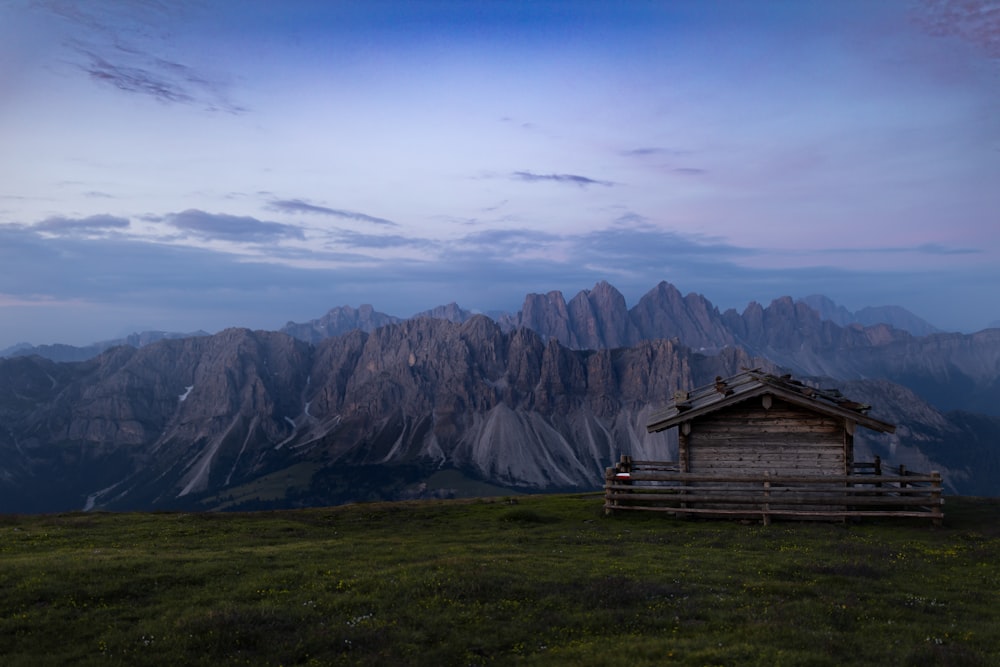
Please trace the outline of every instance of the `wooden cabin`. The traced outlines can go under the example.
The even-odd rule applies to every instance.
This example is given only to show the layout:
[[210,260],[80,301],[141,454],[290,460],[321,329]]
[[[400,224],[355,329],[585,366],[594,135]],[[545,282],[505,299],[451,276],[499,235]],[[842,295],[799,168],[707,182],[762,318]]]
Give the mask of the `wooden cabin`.
[[678,427],[678,462],[633,461],[626,456],[606,474],[606,509],[660,509],[677,513],[742,514],[761,515],[767,523],[772,515],[821,518],[839,518],[885,512],[935,512],[940,520],[940,475],[914,476],[903,468],[891,479],[883,474],[881,462],[855,462],[854,436],[857,426],[892,434],[896,426],[869,416],[870,407],[842,396],[839,391],[817,389],[787,376],[777,376],[753,369],[688,392],[678,392],[672,405],[652,417],[646,428],[650,433]]
[[853,472],[855,428],[859,425],[880,432],[893,433],[896,426],[868,416],[870,407],[844,398],[837,392],[817,390],[787,376],[779,377],[753,370],[749,370],[727,379],[717,378],[712,385],[675,395],[675,402],[662,413],[654,415],[647,427],[647,432],[657,432],[677,426],[679,463],[682,472],[713,474],[842,475]]

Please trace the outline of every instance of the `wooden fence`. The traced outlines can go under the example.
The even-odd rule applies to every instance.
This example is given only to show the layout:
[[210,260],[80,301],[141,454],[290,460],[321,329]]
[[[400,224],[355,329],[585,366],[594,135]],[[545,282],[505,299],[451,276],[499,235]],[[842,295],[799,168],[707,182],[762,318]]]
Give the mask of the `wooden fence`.
[[676,514],[759,518],[767,525],[773,517],[804,519],[846,519],[850,517],[918,517],[931,519],[934,525],[940,525],[943,518],[942,476],[937,472],[925,474],[908,471],[902,466],[886,471],[879,460],[854,464],[854,474],[834,476],[718,475],[682,473],[678,462],[634,461],[624,455],[614,468],[607,468],[605,476],[605,509],[608,514],[621,510],[661,511]]

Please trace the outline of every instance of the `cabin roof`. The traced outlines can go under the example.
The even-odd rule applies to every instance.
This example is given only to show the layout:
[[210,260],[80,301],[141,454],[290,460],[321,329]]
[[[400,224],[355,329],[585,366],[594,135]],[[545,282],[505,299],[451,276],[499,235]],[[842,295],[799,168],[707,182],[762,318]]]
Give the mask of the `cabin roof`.
[[763,372],[758,369],[745,369],[741,373],[726,379],[718,377],[714,383],[686,392],[676,392],[674,403],[665,409],[653,414],[647,425],[647,432],[657,432],[717,411],[757,396],[768,394],[815,412],[843,418],[879,432],[894,433],[895,426],[866,415],[872,406],[859,403],[842,396],[838,390],[823,390],[808,386],[788,375],[778,376]]

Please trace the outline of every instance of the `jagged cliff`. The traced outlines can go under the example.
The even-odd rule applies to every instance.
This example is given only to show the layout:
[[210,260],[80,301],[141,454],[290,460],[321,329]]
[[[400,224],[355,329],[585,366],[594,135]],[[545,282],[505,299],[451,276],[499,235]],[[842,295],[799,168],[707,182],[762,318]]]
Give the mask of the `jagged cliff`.
[[209,337],[165,341],[139,349],[119,347],[83,364],[62,365],[35,358],[2,360],[4,434],[0,434],[7,505],[34,497],[35,481],[58,477],[64,486],[28,503],[32,507],[64,506],[121,507],[175,506],[303,459],[326,465],[407,464],[458,468],[498,484],[526,488],[589,488],[599,483],[603,468],[621,452],[664,457],[667,442],[649,437],[642,428],[646,411],[663,404],[677,389],[757,362],[738,350],[706,357],[667,340],[649,341],[625,350],[573,351],[524,328],[504,333],[494,321],[478,315],[462,324],[424,318],[329,338],[314,346],[280,333],[231,329]]
[[1000,329],[989,329],[974,334],[940,333],[919,337],[886,324],[841,326],[821,316],[810,304],[787,297],[777,298],[766,307],[753,301],[740,313],[731,309],[722,313],[700,294],[683,295],[669,283],[662,282],[642,297],[633,308],[627,310],[623,296],[612,286],[603,282],[566,302],[560,292],[528,296],[518,316],[510,318],[507,325],[528,327],[571,348],[588,349],[629,346],[640,341],[671,337],[699,351],[712,352],[735,346],[797,374],[845,379],[883,378],[908,387],[944,410],[960,409],[1000,416]]
[[370,304],[365,304],[356,309],[350,306],[344,306],[333,308],[320,318],[304,323],[297,323],[289,321],[280,331],[304,341],[315,343],[329,337],[342,335],[354,330],[371,331],[381,326],[398,322],[400,318],[377,312]]
[[[777,298],[766,307],[753,301],[741,313],[732,309],[721,312],[701,294],[682,295],[672,284],[660,282],[629,309],[622,294],[605,281],[566,300],[560,291],[527,295],[520,312],[493,315],[503,332],[525,327],[537,332],[544,340],[554,339],[572,349],[610,349],[632,346],[641,341],[669,338],[706,354],[737,345],[753,356],[763,357],[797,374],[841,378],[886,378],[910,388],[940,408],[970,410],[1000,417],[1000,330],[988,330],[974,334],[946,333],[918,336],[886,323],[840,325],[847,320],[876,318],[880,313],[917,331],[931,327],[911,314],[889,307],[851,313],[820,296],[795,302],[789,297]],[[355,330],[368,331],[404,321],[364,305],[356,309],[349,306],[336,307],[318,319],[303,323],[288,322],[280,331],[313,344]],[[64,359],[84,360],[111,345],[105,342],[85,349],[47,346],[14,350],[15,355],[37,354]],[[453,303],[414,315],[411,319],[430,318],[462,323],[474,315]],[[148,337],[136,336],[118,342],[138,347],[149,342]],[[175,334],[154,334],[159,337],[179,337]]]
[[[840,327],[788,298],[723,313],[698,294],[684,295],[662,282],[630,309],[614,287],[603,282],[566,302],[559,292],[528,296],[520,314],[492,319],[449,305],[406,321],[382,315],[370,307],[336,309],[321,320],[286,327],[287,333],[230,329],[215,335],[163,340],[137,348],[121,346],[83,362],[57,363],[38,357],[0,359],[0,512],[89,508],[224,507],[228,492],[290,470],[306,476],[293,501],[299,505],[356,499],[355,479],[405,468],[407,481],[416,483],[435,470],[452,470],[508,488],[548,490],[597,487],[604,467],[624,452],[641,458],[671,458],[670,436],[645,434],[647,415],[669,402],[674,393],[751,366],[825,377],[874,407],[879,416],[900,426],[895,436],[859,435],[859,452],[945,472],[950,492],[997,494],[1000,379],[1000,330],[916,337],[885,325]],[[336,480],[345,480],[346,488],[332,494]]]

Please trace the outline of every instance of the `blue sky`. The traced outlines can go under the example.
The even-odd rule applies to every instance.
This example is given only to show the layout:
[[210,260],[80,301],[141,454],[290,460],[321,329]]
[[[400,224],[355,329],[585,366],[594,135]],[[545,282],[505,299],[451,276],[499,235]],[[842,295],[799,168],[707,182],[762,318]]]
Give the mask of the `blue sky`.
[[630,306],[662,279],[705,296],[722,309],[821,292],[851,309],[890,304],[902,305],[942,328],[972,332],[1000,318],[1000,1],[566,2],[425,2],[5,0],[0,9],[0,349],[19,341],[81,344],[144,329],[216,331],[229,325],[271,329],[320,316],[332,306],[369,304],[400,317],[453,301],[472,311],[518,310],[526,293],[561,289],[568,297],[605,279],[623,292]]

